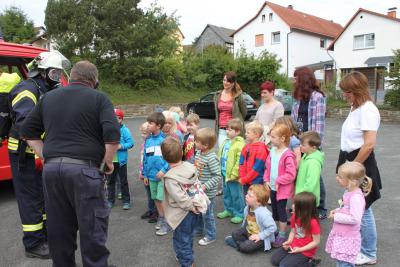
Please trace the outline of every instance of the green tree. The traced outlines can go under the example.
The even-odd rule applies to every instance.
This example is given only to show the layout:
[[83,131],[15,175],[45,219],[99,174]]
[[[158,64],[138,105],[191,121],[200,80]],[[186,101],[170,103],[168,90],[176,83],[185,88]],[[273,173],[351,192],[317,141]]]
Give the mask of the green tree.
[[274,81],[277,87],[288,89],[288,83],[287,79],[283,74],[279,74],[280,64],[280,60],[277,59],[275,54],[272,54],[266,51],[263,52],[257,57],[251,54],[247,54],[245,51],[241,51],[236,58],[237,69],[237,73],[239,81],[244,89],[250,94],[255,97],[259,95],[259,91],[258,86],[263,82],[267,80]]
[[389,72],[390,84],[393,88],[391,89],[400,90],[400,49],[396,49],[398,50],[393,50],[394,56],[393,66],[391,67]]
[[384,102],[394,107],[400,108],[400,49],[395,49],[397,50],[393,50],[394,56],[393,66],[391,66],[389,73],[389,83],[392,89],[388,91],[385,96]]
[[17,7],[13,6],[3,11],[0,15],[0,28],[3,34],[4,40],[8,42],[21,43],[29,43],[35,36],[35,31],[33,21],[29,20],[27,16],[22,10]]
[[176,17],[165,15],[162,9],[154,5],[145,12],[137,6],[140,0],[123,1],[119,0],[48,0],[45,14],[45,23],[49,34],[59,46],[60,50],[68,55],[75,54],[83,57],[94,56],[97,60],[118,58],[120,62],[128,57],[157,56],[161,55],[168,56],[175,52],[177,48],[177,40],[172,33],[178,29]]
[[93,58],[93,53],[92,49],[94,42],[94,35],[96,24],[93,14],[96,6],[95,1],[87,0],[48,0],[45,12],[45,23],[48,33],[57,45],[57,48],[67,57],[71,58],[75,55],[84,58]]

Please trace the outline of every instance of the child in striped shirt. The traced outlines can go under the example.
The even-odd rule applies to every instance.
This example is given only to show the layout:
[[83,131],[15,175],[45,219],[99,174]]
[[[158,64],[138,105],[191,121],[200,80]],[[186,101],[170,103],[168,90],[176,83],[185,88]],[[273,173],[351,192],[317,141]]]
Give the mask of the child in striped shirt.
[[200,235],[205,234],[203,238],[198,241],[199,245],[205,246],[215,241],[216,239],[216,228],[214,212],[215,204],[215,198],[217,191],[218,183],[221,178],[221,172],[218,158],[216,154],[213,150],[213,148],[216,142],[216,138],[215,131],[210,128],[201,128],[195,134],[195,143],[196,147],[199,151],[196,153],[195,160],[196,171],[203,189],[210,201],[206,213],[202,215],[202,220],[198,220],[199,222],[195,230],[195,234]]

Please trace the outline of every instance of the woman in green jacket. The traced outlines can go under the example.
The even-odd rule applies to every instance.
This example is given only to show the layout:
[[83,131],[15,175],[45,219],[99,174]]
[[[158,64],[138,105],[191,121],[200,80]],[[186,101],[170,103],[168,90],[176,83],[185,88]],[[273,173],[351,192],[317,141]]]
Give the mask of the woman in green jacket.
[[[223,90],[217,92],[214,97],[216,119],[215,122],[215,129],[218,136],[218,146],[221,146],[222,142],[227,138],[226,132],[226,128],[229,120],[237,118],[244,122],[247,112],[246,104],[243,96],[242,91],[237,81],[237,77],[235,71],[229,71],[224,75],[223,84]],[[244,136],[244,128],[242,128],[241,135]]]

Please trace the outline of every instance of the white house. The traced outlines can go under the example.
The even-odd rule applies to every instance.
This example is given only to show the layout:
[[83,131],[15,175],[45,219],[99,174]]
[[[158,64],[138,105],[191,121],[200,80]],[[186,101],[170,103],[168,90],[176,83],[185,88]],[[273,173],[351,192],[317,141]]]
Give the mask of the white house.
[[50,50],[50,51],[55,49],[56,44],[50,39],[45,28],[46,27],[40,26],[36,27],[35,26],[36,36],[31,42],[31,45],[35,47],[38,47]]
[[385,84],[384,78],[385,74],[385,69],[387,70],[393,62],[393,49],[400,49],[400,19],[396,17],[396,8],[391,8],[387,14],[382,14],[360,8],[349,21],[342,31],[327,49],[333,50],[334,59],[337,71],[337,83],[343,75],[354,70],[362,72],[368,77],[372,95],[379,101],[382,97]]
[[234,38],[234,48],[235,56],[243,47],[247,53],[253,53],[256,57],[264,50],[276,54],[281,61],[281,73],[287,73],[291,78],[296,67],[314,63],[332,60],[327,52],[327,48],[335,37],[342,31],[342,26],[332,21],[327,20],[295,10],[292,5],[285,7],[269,2],[265,2],[255,16],[238,29],[232,34]]

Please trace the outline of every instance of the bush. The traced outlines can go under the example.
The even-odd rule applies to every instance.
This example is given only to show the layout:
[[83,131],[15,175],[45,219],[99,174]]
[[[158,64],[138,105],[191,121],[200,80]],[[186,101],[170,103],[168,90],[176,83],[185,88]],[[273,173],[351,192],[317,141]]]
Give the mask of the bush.
[[384,99],[384,103],[389,105],[393,107],[400,108],[400,90],[396,89],[393,89],[386,92]]
[[173,88],[174,91],[180,90],[185,93],[192,91],[202,92],[206,91],[208,92],[222,89],[222,81],[224,73],[230,70],[236,71],[238,75],[238,81],[244,91],[255,97],[259,96],[258,86],[266,80],[271,80],[275,82],[277,88],[282,88],[291,90],[291,82],[286,76],[278,73],[281,66],[275,55],[267,52],[262,53],[259,57],[242,53],[236,58],[222,46],[209,46],[202,53],[184,52],[180,55],[175,54],[169,57],[129,57],[122,60],[114,58],[108,59],[97,59],[97,64],[99,67],[101,82],[105,80],[110,84],[120,84],[130,89],[132,93],[145,92],[157,93],[158,97],[162,89],[169,88]]

